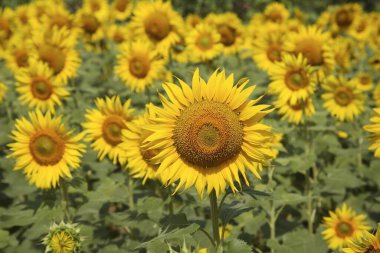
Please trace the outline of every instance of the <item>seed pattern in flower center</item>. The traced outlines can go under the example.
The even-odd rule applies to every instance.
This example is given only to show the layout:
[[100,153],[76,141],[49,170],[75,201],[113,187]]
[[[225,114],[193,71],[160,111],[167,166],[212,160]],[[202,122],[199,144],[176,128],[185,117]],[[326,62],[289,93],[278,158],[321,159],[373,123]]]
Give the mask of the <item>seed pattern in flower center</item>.
[[52,70],[53,70],[54,74],[56,74],[60,73],[63,69],[65,65],[66,57],[64,52],[59,48],[55,46],[46,44],[42,45],[39,49],[39,55],[41,60],[47,63]]
[[322,44],[318,41],[312,38],[307,38],[297,43],[296,48],[295,47],[296,54],[301,53],[306,57],[309,63],[310,64],[314,66],[319,66],[323,64],[323,53]]
[[304,69],[293,69],[289,71],[288,71],[285,76],[285,83],[290,90],[296,91],[305,87],[309,84],[309,82],[308,78]]
[[32,136],[30,142],[29,146],[30,152],[36,162],[40,165],[45,166],[54,165],[58,163],[62,158],[64,153],[65,147],[65,141],[55,132],[51,130],[41,130],[41,131]]
[[157,12],[150,14],[148,18],[145,20],[144,25],[145,31],[149,37],[153,40],[158,41],[160,41],[167,37],[171,30],[171,27],[170,22],[166,14],[161,12]]
[[122,134],[122,130],[126,127],[124,122],[121,116],[117,115],[109,115],[105,120],[103,124],[102,129],[103,137],[106,142],[112,146],[116,146],[122,142],[122,137],[121,139]]
[[196,41],[196,43],[197,47],[204,51],[209,50],[211,47],[212,49],[213,42],[213,38],[212,40],[211,34],[207,33],[200,33]]
[[203,168],[214,167],[228,160],[233,158],[240,152],[243,139],[243,130],[237,114],[230,109],[227,105],[216,102],[206,101],[202,101],[193,104],[182,112],[177,121],[174,131],[174,144],[178,152],[184,160],[190,163]]
[[144,78],[148,75],[150,68],[150,62],[147,56],[139,55],[138,55],[131,57],[131,59],[129,61],[129,68],[132,75],[138,78]]
[[100,23],[96,17],[91,15],[84,15],[82,18],[82,28],[87,34],[91,35],[95,34],[99,27],[100,27]]
[[125,11],[129,3],[129,0],[116,0],[115,7],[118,11],[122,12]]
[[218,32],[220,33],[221,37],[221,43],[225,46],[229,46],[233,45],[236,39],[236,30],[233,28],[227,25],[222,25],[218,27]]
[[282,51],[281,46],[275,43],[270,45],[269,45],[266,51],[267,56],[270,61],[273,62],[280,61],[282,60],[281,53]]
[[354,96],[351,90],[345,87],[339,87],[335,92],[334,98],[337,104],[338,104],[342,106],[346,106],[350,104],[354,98]]
[[42,77],[34,77],[32,80],[31,87],[31,91],[34,97],[41,100],[48,100],[51,96],[53,93],[53,88],[50,82],[51,81],[49,81]]
[[351,236],[353,234],[354,230],[351,224],[347,222],[343,221],[341,221],[336,225],[335,229],[338,236],[338,237],[343,238]]

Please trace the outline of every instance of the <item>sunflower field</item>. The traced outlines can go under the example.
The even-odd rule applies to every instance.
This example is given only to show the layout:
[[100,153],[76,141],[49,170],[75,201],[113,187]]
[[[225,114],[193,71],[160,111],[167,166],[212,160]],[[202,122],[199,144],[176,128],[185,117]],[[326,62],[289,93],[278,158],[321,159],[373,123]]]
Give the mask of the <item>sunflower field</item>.
[[348,2],[344,1],[196,0],[1,0],[0,5],[0,253],[77,253],[82,252],[113,253],[380,253],[380,1]]

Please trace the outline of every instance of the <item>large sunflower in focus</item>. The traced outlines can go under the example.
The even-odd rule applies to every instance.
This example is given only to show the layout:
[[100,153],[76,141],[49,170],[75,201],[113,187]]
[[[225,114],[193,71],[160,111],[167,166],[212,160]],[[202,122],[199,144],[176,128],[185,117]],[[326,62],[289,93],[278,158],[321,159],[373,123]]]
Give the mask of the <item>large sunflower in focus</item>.
[[364,97],[361,91],[356,87],[355,82],[347,80],[346,78],[342,77],[329,76],[326,80],[322,85],[322,87],[326,92],[322,95],[323,100],[325,101],[323,106],[330,112],[332,116],[337,117],[341,122],[346,120],[351,121],[358,115],[363,112],[364,108]]
[[358,215],[344,204],[343,204],[341,208],[336,208],[335,212],[329,211],[329,217],[324,217],[324,225],[326,229],[322,233],[324,239],[328,241],[329,248],[335,250],[342,249],[349,241],[359,237],[363,235],[365,231],[369,230],[370,228],[364,220],[366,217],[364,214]]
[[[120,148],[119,144],[122,143],[122,130],[126,128],[126,123],[132,119],[132,115],[133,109],[130,108],[131,101],[129,100],[122,104],[119,97],[114,96],[113,98],[106,97],[106,99],[97,98],[95,102],[97,107],[97,109],[88,110],[85,116],[87,121],[81,125],[85,128],[85,132],[87,135],[86,140],[92,142],[91,147],[98,153],[98,157],[101,161],[107,154],[109,158],[115,165],[118,161],[119,157],[124,151]],[[120,163],[124,164],[125,160],[121,160]]]
[[[143,129],[144,126],[150,123],[149,116],[149,110],[145,114],[130,122],[127,122],[127,127],[122,132],[122,142],[120,146],[124,151],[122,156],[126,157],[122,160],[127,160],[127,166],[130,174],[137,178],[143,178],[143,185],[147,179],[152,179],[156,178],[156,172],[159,165],[151,163],[151,159],[157,154],[154,150],[147,150],[142,147],[143,141],[149,136],[150,132]],[[158,148],[162,145],[158,144]]]
[[221,53],[223,49],[223,45],[220,40],[221,38],[219,33],[211,26],[204,23],[200,23],[195,28],[190,31],[186,38],[186,40],[188,47],[190,60],[195,62],[199,62],[211,60],[216,57]]
[[297,55],[300,53],[306,57],[309,64],[313,66],[318,68],[318,77],[322,80],[329,72],[333,70],[335,62],[334,59],[334,54],[331,45],[331,41],[329,33],[325,33],[323,32],[315,26],[311,26],[307,27],[301,27],[299,33],[290,33],[287,39],[284,44],[284,49],[289,52],[293,53]]
[[169,1],[165,2],[159,0],[154,2],[144,1],[139,2],[135,8],[133,17],[131,23],[132,28],[135,30],[137,36],[141,36],[154,44],[159,52],[166,56],[170,47],[180,40],[177,31],[183,27],[183,21],[180,15],[174,11]]
[[55,106],[59,106],[62,104],[61,99],[68,96],[69,92],[65,88],[62,82],[56,78],[53,74],[52,70],[46,65],[41,62],[31,62],[31,66],[24,70],[17,72],[15,77],[17,81],[16,84],[16,89],[20,96],[19,98],[23,104],[28,104],[29,108],[33,108],[44,111],[48,110],[53,113],[55,112]]
[[82,135],[72,136],[72,132],[67,130],[61,122],[61,117],[52,117],[49,112],[45,115],[39,111],[29,113],[30,121],[23,117],[16,120],[15,128],[12,132],[12,139],[16,142],[9,144],[12,153],[8,156],[16,158],[15,170],[22,169],[30,183],[35,185],[39,188],[46,189],[55,188],[59,183],[60,178],[65,177],[71,178],[72,176],[69,168],[77,169],[79,167],[81,154],[84,150],[84,145],[79,143]]
[[201,199],[206,188],[209,195],[214,189],[217,196],[225,191],[226,186],[229,185],[233,191],[237,191],[233,181],[240,183],[239,173],[247,185],[246,168],[254,173],[260,179],[259,170],[275,155],[272,149],[273,136],[271,127],[259,122],[263,117],[273,110],[267,110],[270,105],[255,105],[259,100],[248,100],[255,87],[256,86],[246,87],[248,80],[241,80],[238,87],[234,85],[233,74],[226,78],[224,70],[220,73],[214,72],[207,83],[199,76],[198,68],[193,75],[192,82],[192,87],[180,80],[180,86],[172,83],[165,83],[163,86],[169,98],[160,96],[164,108],[155,107],[156,117],[150,119],[153,123],[143,127],[153,133],[143,142],[143,147],[149,150],[156,150],[157,154],[150,160],[154,163],[160,164],[157,172],[164,184],[178,183],[176,190],[184,186],[185,190],[194,185]]
[[164,60],[160,59],[158,53],[151,46],[149,42],[137,41],[135,42],[127,42],[121,45],[120,46],[120,54],[118,55],[117,62],[115,69],[116,74],[122,79],[125,84],[133,90],[140,92],[145,90],[145,88],[150,86],[154,81],[158,79],[165,69],[164,64],[165,64]]
[[282,62],[277,62],[273,68],[269,69],[269,73],[272,81],[269,85],[269,90],[271,93],[278,94],[280,100],[282,100],[285,104],[288,100],[291,105],[297,104],[297,102],[306,100],[308,97],[314,93],[316,82],[311,66],[307,64],[307,59],[300,54],[298,56],[290,55],[284,55]]
[[374,235],[366,231],[364,232],[362,236],[352,241],[348,241],[348,247],[343,249],[343,253],[379,253],[380,251],[380,223],[378,223],[377,230],[376,234]]

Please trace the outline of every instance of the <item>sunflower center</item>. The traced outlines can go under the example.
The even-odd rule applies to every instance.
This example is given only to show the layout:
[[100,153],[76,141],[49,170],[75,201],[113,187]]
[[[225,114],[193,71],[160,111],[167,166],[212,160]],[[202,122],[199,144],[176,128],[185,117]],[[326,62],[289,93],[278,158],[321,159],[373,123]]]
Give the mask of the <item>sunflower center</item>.
[[34,97],[39,99],[42,100],[48,100],[51,96],[53,93],[53,89],[51,84],[48,80],[41,78],[34,78],[36,79],[32,80],[31,87],[31,91]]
[[157,41],[161,41],[163,39],[170,33],[171,29],[170,23],[169,19],[165,13],[160,12],[156,12],[149,15],[144,24],[144,27],[146,32],[150,38]]
[[97,18],[92,15],[84,15],[82,18],[82,27],[86,33],[91,35],[95,33],[97,33],[96,32],[100,26],[100,23]]
[[98,0],[93,0],[92,2],[91,0],[90,6],[91,10],[95,12],[96,11],[100,10],[101,9],[100,2],[99,4]]
[[221,103],[208,101],[201,101],[193,104],[182,112],[178,119],[175,127],[173,133],[174,144],[178,152],[184,160],[190,163],[203,168],[218,166],[224,162],[235,157],[240,152],[243,139],[243,130],[237,114],[226,105]]
[[349,105],[352,101],[354,97],[351,90],[348,89],[344,87],[341,87],[340,89],[339,87],[335,93],[334,98],[337,104],[342,105],[340,106],[345,106]]
[[102,128],[103,137],[106,142],[112,146],[116,146],[120,143],[122,142],[121,135],[122,137],[122,130],[125,129],[125,125],[122,118],[119,116],[115,115],[111,115],[107,117],[107,118],[104,122]]
[[227,25],[222,25],[218,27],[218,31],[221,36],[221,43],[225,46],[230,46],[234,44],[236,37],[236,30],[233,28]]
[[281,56],[281,46],[277,44],[272,44],[267,48],[266,52],[268,59],[272,62],[281,61],[282,57]]
[[125,11],[128,4],[129,4],[129,0],[116,0],[115,8],[119,11],[121,12]]
[[28,67],[28,54],[26,50],[24,49],[19,49],[14,52],[14,57],[16,62],[19,68],[20,67]]
[[204,33],[200,34],[196,42],[197,47],[204,51],[207,50],[208,50],[212,47],[213,43],[213,41],[210,34],[208,33]]
[[53,252],[66,253],[70,253],[74,252],[74,243],[73,239],[71,235],[63,231],[59,231],[61,232],[57,232],[52,238],[50,244],[50,246],[53,251]]
[[65,65],[66,57],[64,53],[60,48],[50,45],[45,44],[39,48],[39,55],[42,61],[46,62],[53,71],[55,75],[56,74],[60,73],[63,69]]
[[314,39],[310,38],[308,38],[299,42],[296,47],[296,53],[302,53],[307,59],[309,63],[310,64],[314,66],[318,66],[323,64],[323,55],[322,44],[318,41]]
[[352,21],[352,17],[351,13],[347,10],[340,10],[336,15],[336,16],[335,20],[339,27],[347,27],[351,25]]
[[58,163],[62,159],[64,152],[65,146],[65,142],[56,132],[49,130],[45,130],[47,131],[42,131],[32,136],[29,146],[30,152],[36,162],[41,165],[45,166],[54,165]]
[[0,17],[0,31],[3,31],[5,35],[5,38],[9,38],[11,36],[12,32],[10,28],[9,23],[6,19],[1,19]]
[[360,77],[360,82],[362,85],[366,85],[370,84],[371,80],[371,77],[367,75],[364,75]]
[[60,15],[56,15],[51,17],[50,16],[50,21],[51,27],[57,26],[59,28],[65,27],[65,26],[69,28],[71,27],[69,20],[66,16]]
[[354,231],[352,225],[346,222],[343,221],[338,224],[337,224],[336,228],[336,232],[338,236],[339,237],[344,238],[348,236],[351,236]]
[[283,18],[282,14],[280,13],[282,12],[276,11],[272,11],[266,15],[266,19],[271,21],[274,22],[278,22],[278,23],[282,22]]
[[125,40],[124,34],[122,32],[118,31],[117,30],[114,34],[113,39],[116,43],[120,44],[121,43]]
[[305,87],[308,85],[308,79],[304,70],[302,69],[298,69],[296,70],[292,70],[286,73],[285,78],[285,82],[288,88],[294,91],[296,91]]
[[129,67],[131,74],[138,78],[145,78],[147,75],[150,69],[150,63],[148,58],[143,56],[135,56],[131,58],[129,62]]

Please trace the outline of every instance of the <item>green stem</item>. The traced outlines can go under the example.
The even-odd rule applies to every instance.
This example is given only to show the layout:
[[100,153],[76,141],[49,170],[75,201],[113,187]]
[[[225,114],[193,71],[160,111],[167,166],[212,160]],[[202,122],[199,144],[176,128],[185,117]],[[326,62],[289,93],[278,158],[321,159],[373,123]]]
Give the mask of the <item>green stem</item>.
[[64,209],[64,211],[67,221],[71,222],[71,217],[69,209],[69,202],[68,191],[68,187],[67,182],[63,179],[61,179],[61,192],[62,198],[61,196],[62,205]]
[[174,197],[172,195],[172,189],[169,185],[168,190],[168,194],[169,192],[168,197],[170,198],[169,203],[169,213],[171,217],[174,213],[174,206],[173,199]]
[[128,187],[129,197],[128,195],[129,199],[128,198],[129,202],[129,209],[132,210],[134,209],[134,183],[132,178],[130,177],[132,176],[128,176]]
[[[276,227],[275,225],[277,217],[275,204],[274,201],[275,200],[270,200],[270,211],[269,216],[270,214],[269,220],[270,234],[270,238],[271,240],[275,240],[276,234]],[[269,166],[268,177],[268,185],[271,185],[273,180],[273,176],[274,168],[273,166]],[[275,253],[275,251],[272,247],[271,249],[271,253]],[[272,191],[273,193],[273,189],[271,189]]]
[[219,248],[220,244],[219,226],[218,217],[219,217],[217,200],[216,193],[214,189],[209,196],[210,200],[211,215],[213,231],[213,236],[217,249]]

